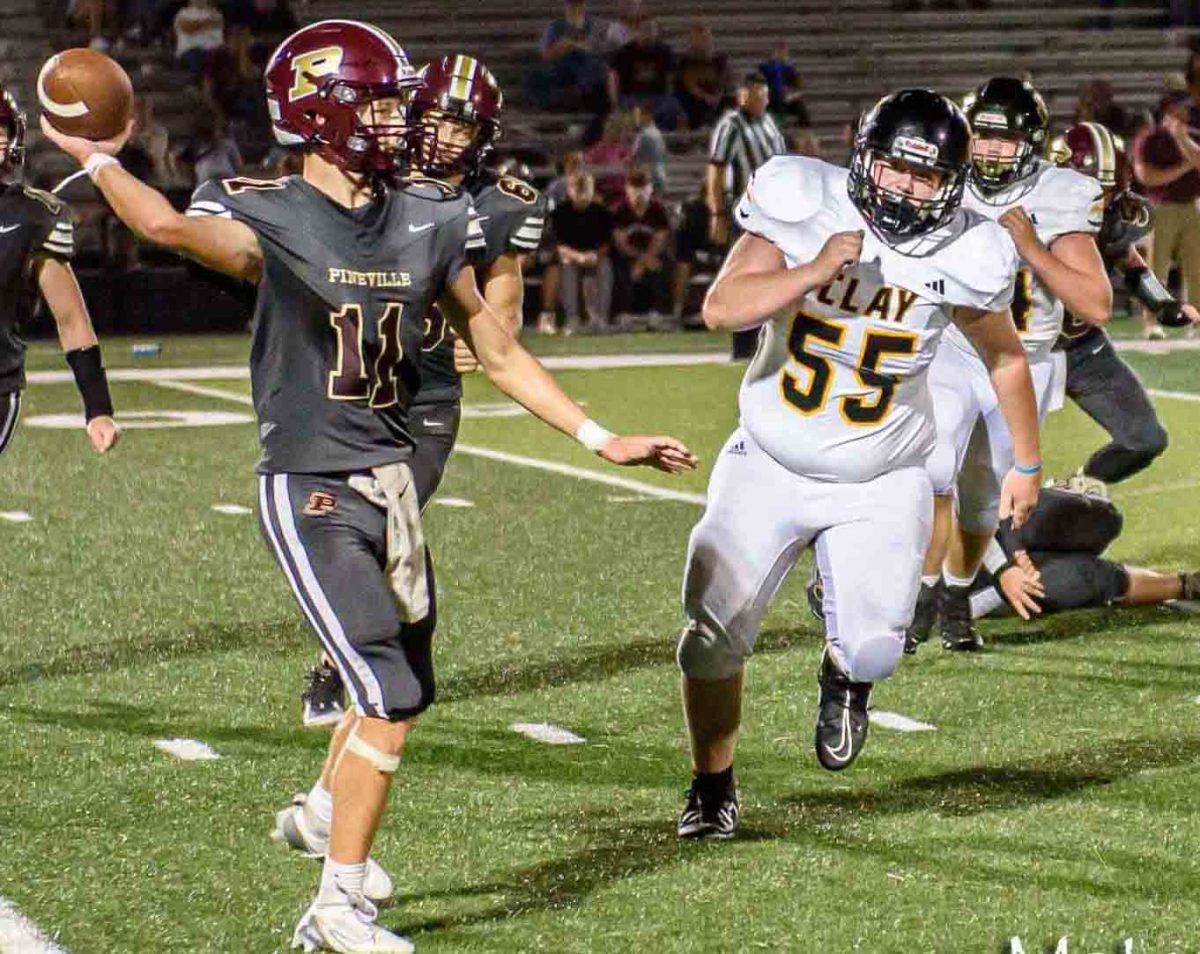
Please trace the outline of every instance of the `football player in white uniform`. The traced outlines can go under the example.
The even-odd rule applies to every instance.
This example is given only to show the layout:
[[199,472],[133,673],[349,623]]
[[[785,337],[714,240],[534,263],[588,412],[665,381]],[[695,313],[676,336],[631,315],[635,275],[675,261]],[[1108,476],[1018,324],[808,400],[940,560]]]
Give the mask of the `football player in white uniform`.
[[[1104,215],[1103,191],[1096,180],[1039,158],[1046,144],[1048,114],[1042,98],[1027,81],[1004,77],[989,80],[966,99],[965,110],[972,127],[971,167],[963,207],[999,222],[1011,236],[1021,258],[1012,315],[1028,357],[1038,403],[1039,423],[1062,403],[1066,372],[1061,353],[1052,351],[1062,329],[1064,305],[1081,321],[1100,326],[1111,316],[1112,288],[1094,239]],[[939,616],[942,644],[946,649],[975,650],[983,644],[971,621],[968,602],[970,585],[997,527],[1000,481],[1014,464],[1014,451],[983,361],[966,337],[953,328],[945,336],[929,372],[939,441],[928,463],[935,493],[935,528],[922,573],[922,585],[914,619],[906,639],[906,650],[913,653]],[[955,489],[958,497],[957,524],[953,529]]]
[[[864,746],[870,685],[895,671],[913,610],[932,519],[932,493],[925,460],[935,445],[934,420],[925,376],[943,329],[954,321],[985,357],[1023,465],[1039,461],[1036,409],[1026,357],[1009,316],[1017,265],[1015,246],[999,224],[960,208],[969,157],[969,126],[959,107],[928,90],[906,90],[882,99],[861,124],[849,171],[805,156],[776,157],[757,170],[736,210],[741,236],[706,297],[703,314],[707,326],[731,331],[762,325],[759,346],[740,387],[740,422],[713,468],[705,513],[691,534],[683,592],[688,622],[677,648],[695,777],[679,826],[680,837],[730,837],[739,819],[732,764],[740,717],[743,667],[753,648],[762,616],[802,550],[813,543],[823,576],[828,643],[820,665],[816,752],[828,770],[847,768]],[[1022,520],[1038,499],[1038,479],[1013,473],[1004,481],[1005,508]]]

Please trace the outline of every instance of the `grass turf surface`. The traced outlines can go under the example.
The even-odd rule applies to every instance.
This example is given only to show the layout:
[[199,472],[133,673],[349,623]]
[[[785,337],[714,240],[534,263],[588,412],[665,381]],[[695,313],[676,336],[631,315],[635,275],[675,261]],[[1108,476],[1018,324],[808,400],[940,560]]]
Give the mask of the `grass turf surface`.
[[[745,726],[737,761],[743,800],[743,835],[728,845],[679,845],[672,834],[689,772],[673,662],[682,553],[699,507],[672,501],[612,502],[630,492],[459,454],[440,493],[474,501],[474,509],[431,507],[426,516],[442,597],[436,652],[441,699],[414,732],[376,850],[401,895],[381,922],[415,938],[421,951],[997,951],[1016,933],[1033,952],[1069,933],[1073,951],[1112,951],[1124,936],[1145,952],[1197,951],[1200,754],[1200,624],[1162,610],[1083,612],[1032,624],[985,623],[989,652],[964,659],[928,646],[875,692],[874,705],[936,724],[937,732],[902,734],[875,728],[864,756],[847,775],[824,774],[810,752],[820,631],[802,601],[807,560],[776,600],[749,671]],[[0,645],[0,891],[71,952],[284,951],[319,870],[266,840],[273,810],[312,779],[327,737],[299,727],[297,696],[315,644],[251,517],[215,513],[213,503],[255,504],[253,426],[130,431],[115,456],[95,459],[78,433],[24,427],[0,463],[7,509],[30,511],[33,523],[0,525]],[[705,457],[704,472],[677,481],[644,471],[610,473],[702,493],[708,467],[734,421],[738,367],[564,371],[559,379],[611,428],[676,432]],[[1200,563],[1195,496],[1200,403],[1158,401],[1173,446],[1153,468],[1117,490],[1127,527],[1111,554],[1128,562],[1172,568]],[[526,417],[464,421],[463,442],[602,470],[596,459]],[[1050,418],[1046,441],[1050,472],[1069,472],[1101,441],[1096,427],[1072,407]],[[122,381],[113,390],[121,410],[238,410],[223,401]],[[245,339],[168,339],[160,365],[233,363],[245,358]],[[1134,358],[1149,386],[1191,391],[1200,355]],[[515,721],[556,722],[588,738],[586,746],[546,747],[509,731]],[[223,754],[218,762],[174,763],[149,743],[177,735],[203,739]],[[78,398],[68,384],[31,386],[25,415],[75,411]],[[634,348],[716,347],[708,335],[637,337]],[[486,381],[470,380],[467,403],[498,400]],[[60,369],[62,360],[41,347],[31,366]],[[110,365],[157,366],[127,358],[110,346]],[[611,352],[615,338],[573,344]],[[245,394],[246,382],[204,382]]]

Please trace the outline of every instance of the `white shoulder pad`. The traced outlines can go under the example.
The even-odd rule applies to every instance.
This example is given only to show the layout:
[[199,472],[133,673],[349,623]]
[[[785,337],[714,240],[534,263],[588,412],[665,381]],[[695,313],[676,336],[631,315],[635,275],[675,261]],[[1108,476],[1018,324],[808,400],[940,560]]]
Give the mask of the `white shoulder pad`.
[[824,202],[829,171],[833,168],[821,160],[799,156],[778,156],[770,159],[755,172],[736,208],[736,222],[741,229],[752,232],[779,244],[782,230],[808,220],[818,212]]
[[1102,225],[1104,210],[1103,191],[1098,181],[1072,169],[1049,166],[1042,170],[1038,183],[1030,196],[1022,204],[1034,220],[1039,239],[1047,245],[1058,237],[1072,232],[1097,233]]
[[953,306],[998,311],[1008,307],[1013,299],[1019,262],[1019,257],[1009,233],[997,222],[965,209],[967,224],[962,234],[938,253],[937,264],[945,279],[944,301]]

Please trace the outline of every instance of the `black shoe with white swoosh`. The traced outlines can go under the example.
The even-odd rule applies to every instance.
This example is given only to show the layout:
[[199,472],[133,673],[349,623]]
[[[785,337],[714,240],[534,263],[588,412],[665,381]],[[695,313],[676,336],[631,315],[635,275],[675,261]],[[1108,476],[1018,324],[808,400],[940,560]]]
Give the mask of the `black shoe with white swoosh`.
[[688,793],[685,807],[679,821],[677,833],[679,838],[696,840],[705,839],[725,840],[734,837],[739,823],[739,807],[735,788],[731,783],[726,790],[719,792],[706,792],[699,778],[693,780]]
[[819,675],[819,690],[818,715],[815,732],[815,748],[817,757],[822,767],[830,771],[840,771],[850,766],[862,750],[866,740],[869,722],[868,707],[872,683],[851,682],[835,664],[827,647],[823,653]]

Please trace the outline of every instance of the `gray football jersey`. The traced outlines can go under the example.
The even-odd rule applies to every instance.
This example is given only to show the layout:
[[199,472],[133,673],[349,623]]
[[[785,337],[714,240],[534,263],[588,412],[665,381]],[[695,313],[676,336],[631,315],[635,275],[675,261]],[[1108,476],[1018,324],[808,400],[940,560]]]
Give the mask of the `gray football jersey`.
[[263,271],[258,290],[250,366],[262,454],[259,473],[322,473],[358,471],[405,458],[413,442],[408,423],[408,407],[420,381],[419,360],[425,314],[472,254],[482,247],[483,238],[468,196],[427,181],[387,189],[371,204],[352,210],[339,205],[298,176],[272,180],[231,179],[209,181],[197,189],[187,214],[225,216],[243,222],[256,233],[263,251]]
[[[536,189],[517,178],[484,173],[465,184],[483,229],[486,248],[479,253],[475,263],[486,267],[506,253],[531,253],[538,250],[546,218],[546,200]],[[461,378],[454,368],[452,336],[443,317],[435,306],[426,320],[426,332],[421,361],[421,388],[413,403],[426,404],[461,400]]]

